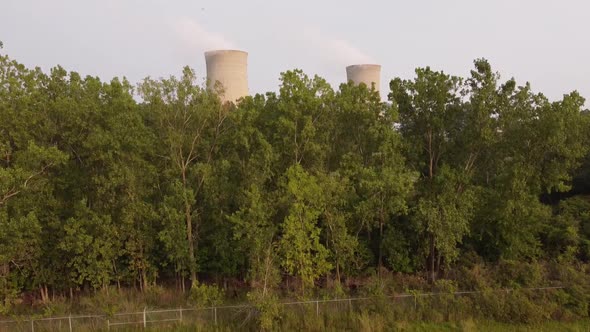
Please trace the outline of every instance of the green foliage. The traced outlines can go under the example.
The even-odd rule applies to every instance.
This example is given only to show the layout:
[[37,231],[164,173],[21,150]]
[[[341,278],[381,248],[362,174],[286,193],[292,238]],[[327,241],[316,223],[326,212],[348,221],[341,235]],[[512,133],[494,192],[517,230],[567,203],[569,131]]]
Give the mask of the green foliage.
[[13,308],[19,296],[18,288],[13,286],[9,284],[9,282],[5,277],[0,280],[0,297],[2,298],[2,302],[0,304],[0,315],[8,316],[13,310]]
[[245,252],[248,259],[248,273],[252,288],[262,288],[262,293],[266,294],[268,289],[275,287],[280,281],[279,271],[277,267],[276,256],[275,250],[277,245],[275,238],[277,234],[276,226],[272,222],[272,210],[269,205],[270,199],[263,199],[260,189],[253,185],[245,194],[245,199],[249,203],[229,218],[234,224],[234,235],[236,240],[240,241],[241,249]]
[[470,123],[463,124],[461,120],[462,113],[461,100],[462,79],[433,71],[429,67],[416,69],[416,77],[414,81],[392,80],[390,84],[391,90],[389,97],[399,109],[402,135],[406,138],[411,165],[423,176],[417,186],[416,202],[413,208],[412,216],[429,247],[427,251],[430,262],[431,279],[434,280],[436,272],[440,269],[441,259],[449,265],[458,255],[457,246],[468,232],[475,196],[470,182],[477,152],[467,153],[455,151],[459,148],[475,149],[479,147],[461,146],[461,142],[465,140],[464,135],[471,134],[469,130],[461,130],[461,126],[469,127]]
[[282,258],[281,264],[289,274],[300,276],[302,283],[302,290],[313,286],[316,279],[330,271],[331,265],[328,260],[329,252],[320,242],[320,235],[321,229],[317,226],[318,218],[321,214],[324,203],[322,201],[322,192],[315,178],[304,171],[301,166],[297,165],[286,170],[285,198],[288,203],[288,213],[283,224],[282,236],[279,246]]
[[224,297],[224,293],[218,286],[214,285],[200,284],[198,282],[194,282],[191,287],[189,297],[189,301],[194,305],[198,307],[207,307],[216,306],[220,305],[223,301]]
[[474,193],[468,189],[456,189],[465,186],[448,167],[442,166],[437,175],[433,177],[430,187],[430,192],[418,200],[413,215],[420,228],[424,230],[428,234],[436,234],[433,238],[433,244],[439,254],[443,256],[448,264],[454,261],[458,255],[458,250],[457,245],[461,242],[464,235],[468,233],[472,207],[474,203]]
[[281,325],[279,325],[282,312],[282,308],[280,305],[278,297],[275,295],[266,296],[263,292],[257,291],[248,293],[248,301],[254,305],[258,313],[257,322],[261,330],[268,331],[275,330]]
[[[555,273],[570,281],[572,288],[560,293],[554,307],[541,308],[522,293],[485,297],[485,316],[500,320],[537,321],[555,315],[580,317],[587,308],[587,284],[572,269],[551,272],[536,260],[578,268],[590,260],[590,206],[587,176],[590,163],[590,112],[584,109],[585,99],[574,91],[555,102],[510,78],[504,82],[485,59],[476,59],[469,77],[458,77],[428,68],[417,68],[413,79],[391,79],[387,104],[376,90],[350,82],[333,89],[324,79],[296,70],[281,73],[279,92],[243,98],[238,104],[222,103],[216,93],[203,88],[194,70],[184,67],[181,76],[158,79],[147,78],[135,87],[123,77],[105,81],[56,67],[45,73],[0,55],[0,289],[3,313],[14,309],[21,297],[43,302],[49,311],[52,295],[100,293],[113,289],[139,288],[149,303],[164,295],[161,284],[175,284],[181,294],[191,280],[190,300],[199,306],[219,303],[223,292],[217,287],[198,283],[198,279],[214,281],[237,299],[247,293],[257,305],[259,322],[264,330],[291,326],[276,304],[281,295],[311,296],[326,293],[333,285],[338,294],[354,293],[359,281],[371,276],[359,289],[382,297],[399,289],[425,289],[423,277],[427,272],[430,286],[448,293],[452,289],[490,289],[496,287],[532,287],[553,280],[545,275]],[[433,312],[419,311],[414,317],[438,321],[447,320],[474,303],[447,297],[434,304],[448,309]],[[368,327],[372,312],[350,321]],[[317,319],[306,327],[321,329],[329,321]],[[382,314],[373,329],[388,326],[387,316]],[[396,273],[413,273],[393,283],[388,278]],[[462,274],[455,284],[444,280]],[[325,289],[314,293],[316,286],[325,283]],[[403,309],[387,307],[397,314]]]
[[415,256],[411,254],[410,248],[410,243],[403,233],[389,227],[384,234],[384,239],[382,244],[384,253],[388,264],[394,272],[395,271],[405,273],[410,273],[416,270],[417,260]]
[[579,258],[583,260],[590,258],[590,200],[588,196],[577,196],[561,201],[557,207],[551,222],[545,225],[543,242],[545,250],[549,256],[560,261],[572,262]]
[[[199,230],[203,221],[209,219],[215,212],[205,208],[208,202],[206,193],[210,190],[209,184],[214,174],[214,158],[219,147],[218,142],[225,130],[224,124],[228,116],[228,108],[222,107],[218,96],[209,93],[198,85],[196,73],[186,66],[180,79],[173,76],[168,79],[154,80],[147,78],[139,86],[140,94],[146,102],[146,110],[155,124],[154,130],[160,151],[165,154],[161,160],[160,168],[163,174],[163,208],[175,216],[173,223],[178,223],[181,213],[185,230],[184,234],[176,226],[171,226],[177,229],[171,232],[164,231],[161,235],[167,242],[167,247],[174,251],[168,257],[174,259],[172,263],[180,270],[189,270],[192,282],[196,282]],[[184,257],[178,253],[179,249],[175,243],[185,242],[189,253]]]
[[67,264],[70,270],[70,279],[74,284],[81,285],[87,282],[95,289],[102,287],[108,287],[113,278],[113,262],[117,258],[118,248],[114,245],[119,243],[111,220],[91,213],[82,207],[80,207],[81,211],[73,218],[68,219],[64,226],[65,234],[62,241],[58,247],[65,254],[73,258]]

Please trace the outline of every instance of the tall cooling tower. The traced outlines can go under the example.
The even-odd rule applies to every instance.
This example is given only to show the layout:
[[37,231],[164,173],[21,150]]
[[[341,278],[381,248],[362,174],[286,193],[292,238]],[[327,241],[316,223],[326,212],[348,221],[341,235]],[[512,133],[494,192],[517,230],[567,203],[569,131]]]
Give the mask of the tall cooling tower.
[[370,90],[371,87],[373,83],[376,91],[380,91],[380,76],[381,66],[374,64],[359,64],[357,65],[351,65],[346,67],[347,80],[352,82],[357,85],[361,83],[365,83]]
[[234,102],[240,98],[248,95],[247,62],[248,53],[243,51],[235,50],[214,50],[205,52],[207,75],[207,87],[212,90],[219,85],[220,89],[220,97],[223,102],[227,101]]

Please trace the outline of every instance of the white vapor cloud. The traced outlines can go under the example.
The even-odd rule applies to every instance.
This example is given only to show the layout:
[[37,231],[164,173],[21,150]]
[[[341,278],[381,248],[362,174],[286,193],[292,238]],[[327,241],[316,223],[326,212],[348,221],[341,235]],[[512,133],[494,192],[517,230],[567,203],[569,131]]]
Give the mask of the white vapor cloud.
[[324,34],[316,28],[308,27],[304,29],[304,36],[307,43],[317,51],[317,55],[325,62],[334,64],[335,63],[340,66],[345,66],[355,64],[369,64],[376,63],[375,59],[354,46],[350,41],[344,39],[331,37]]
[[371,64],[376,62],[373,58],[354,46],[349,42],[345,40],[341,39],[335,39],[329,41],[325,44],[326,48],[329,48],[331,53],[343,64]]
[[188,18],[181,18],[173,23],[173,29],[184,51],[191,53],[199,52],[216,49],[234,49],[236,48],[235,44],[219,33],[213,32],[206,29],[195,20]]

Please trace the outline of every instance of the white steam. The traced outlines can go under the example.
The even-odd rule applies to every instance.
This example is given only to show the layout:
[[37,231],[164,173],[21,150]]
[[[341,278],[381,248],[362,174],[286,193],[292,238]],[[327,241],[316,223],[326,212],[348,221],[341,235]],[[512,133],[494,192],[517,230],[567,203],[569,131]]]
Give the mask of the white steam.
[[354,46],[349,42],[345,40],[339,39],[335,39],[327,42],[326,45],[331,51],[332,55],[338,59],[341,63],[345,65],[356,64],[371,64],[376,62],[373,58]]
[[183,48],[190,53],[202,52],[207,50],[220,49],[232,49],[236,48],[235,45],[221,34],[207,30],[195,20],[188,18],[182,18],[173,23],[174,31]]
[[317,29],[307,27],[309,28],[304,29],[304,37],[310,47],[317,51],[316,55],[324,62],[341,66],[345,66],[355,64],[371,64],[376,63],[375,59],[354,46],[351,42],[340,38],[335,38],[325,35]]

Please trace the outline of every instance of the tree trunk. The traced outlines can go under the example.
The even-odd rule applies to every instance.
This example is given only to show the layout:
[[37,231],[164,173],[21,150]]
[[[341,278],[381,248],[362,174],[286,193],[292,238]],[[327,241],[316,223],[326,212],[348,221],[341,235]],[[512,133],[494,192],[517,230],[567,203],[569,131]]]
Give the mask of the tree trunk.
[[378,274],[379,278],[381,277],[382,261],[382,254],[383,234],[383,223],[382,216],[380,221],[379,228],[379,239],[378,258]]
[[440,252],[438,252],[437,255],[436,272],[438,276],[440,274],[440,270],[442,258],[442,256]]
[[189,267],[190,273],[191,283],[195,283],[197,281],[195,263],[195,254],[193,237],[192,230],[192,221],[190,209],[190,204],[187,202],[185,202],[185,211],[186,219],[187,233],[187,237],[189,248],[189,256],[190,260]]
[[144,292],[148,289],[149,285],[148,284],[147,277],[145,269],[142,269],[141,271],[142,287],[142,291],[144,291]]
[[429,129],[428,134],[428,143],[429,163],[429,176],[430,180],[432,180],[434,172],[434,154],[432,148],[432,129]]
[[272,262],[271,257],[272,250],[272,246],[273,245],[269,246],[265,260],[265,269],[263,287],[263,297],[266,297],[267,293],[268,281]]
[[40,287],[40,293],[42,302],[45,303],[49,302],[49,298],[48,289],[46,285]]
[[[191,285],[197,282],[195,262],[196,261],[194,244],[192,231],[193,229],[192,220],[191,205],[185,193],[183,193],[185,209],[185,214],[187,233],[187,238],[189,250],[189,260],[190,258],[189,267],[191,281]],[[183,187],[186,191],[187,186],[186,169],[182,170]]]
[[436,261],[435,254],[435,250],[434,235],[430,233],[430,283],[434,283],[436,279],[435,264],[435,259]]

